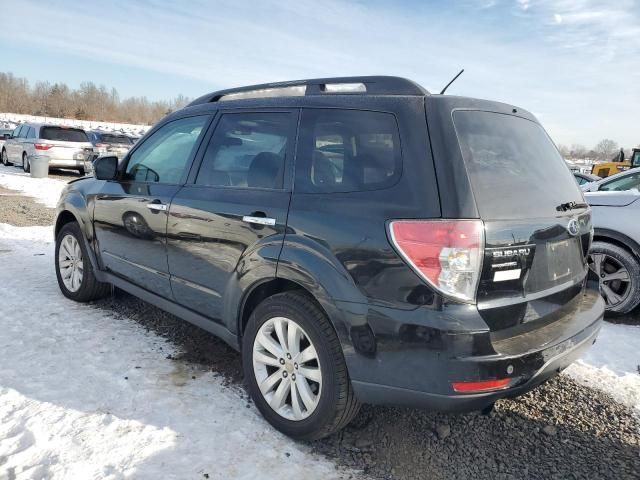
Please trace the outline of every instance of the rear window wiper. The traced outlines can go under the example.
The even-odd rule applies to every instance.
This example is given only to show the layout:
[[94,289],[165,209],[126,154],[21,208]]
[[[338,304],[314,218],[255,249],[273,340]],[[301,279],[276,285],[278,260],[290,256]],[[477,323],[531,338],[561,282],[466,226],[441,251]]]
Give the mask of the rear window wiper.
[[573,202],[568,202],[560,204],[561,205],[556,206],[556,210],[558,211],[565,212],[571,210],[583,208],[588,208],[588,204],[585,203],[572,201]]

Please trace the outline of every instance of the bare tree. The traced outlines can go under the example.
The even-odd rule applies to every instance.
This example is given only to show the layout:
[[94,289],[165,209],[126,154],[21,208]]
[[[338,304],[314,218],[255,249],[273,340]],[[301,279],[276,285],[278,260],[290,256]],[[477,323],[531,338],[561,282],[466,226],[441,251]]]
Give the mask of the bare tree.
[[11,73],[0,73],[0,112],[72,118],[87,120],[118,122],[138,124],[154,124],[168,112],[181,108],[188,103],[189,99],[181,94],[170,100],[150,102],[146,97],[136,97],[121,99],[116,89],[103,85],[97,86],[92,82],[83,82],[78,89],[71,89],[64,83],[36,82],[32,89],[26,79],[16,77]]
[[572,144],[570,148],[570,157],[576,159],[582,159],[586,157],[588,152],[586,147],[584,145],[578,144]]
[[610,160],[614,157],[616,152],[619,148],[617,142],[610,139],[603,139],[595,146],[594,150],[598,159],[601,160]]

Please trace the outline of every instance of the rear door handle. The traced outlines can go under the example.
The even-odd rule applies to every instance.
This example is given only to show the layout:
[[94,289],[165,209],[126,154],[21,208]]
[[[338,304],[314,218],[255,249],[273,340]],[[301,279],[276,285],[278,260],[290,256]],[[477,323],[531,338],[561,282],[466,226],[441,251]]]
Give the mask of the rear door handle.
[[147,206],[150,210],[155,211],[165,211],[167,210],[167,206],[166,204],[158,203],[148,203]]
[[253,216],[243,216],[242,219],[243,222],[251,224],[255,224],[269,226],[275,226],[276,222],[277,221],[273,218]]

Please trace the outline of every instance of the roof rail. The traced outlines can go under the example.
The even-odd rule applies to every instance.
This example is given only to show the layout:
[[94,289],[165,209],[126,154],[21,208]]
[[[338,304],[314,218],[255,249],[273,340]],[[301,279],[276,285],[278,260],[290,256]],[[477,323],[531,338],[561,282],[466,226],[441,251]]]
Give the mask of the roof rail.
[[212,102],[256,98],[316,95],[332,94],[406,95],[424,96],[430,93],[418,84],[405,78],[389,76],[355,76],[353,77],[339,77],[278,82],[241,87],[217,91],[200,97],[191,102],[188,106],[192,106]]

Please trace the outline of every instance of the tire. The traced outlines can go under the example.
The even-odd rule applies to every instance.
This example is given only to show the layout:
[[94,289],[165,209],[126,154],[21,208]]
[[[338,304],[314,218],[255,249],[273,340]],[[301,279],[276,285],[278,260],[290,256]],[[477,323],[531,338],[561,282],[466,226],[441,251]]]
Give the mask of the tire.
[[602,295],[605,300],[607,312],[620,315],[628,313],[640,303],[640,263],[634,255],[620,246],[606,242],[594,241],[589,254],[590,280],[597,280]]
[[2,159],[2,164],[5,166],[9,166],[14,164],[8,160],[8,156],[6,151],[3,147],[1,155]]
[[22,165],[24,172],[29,173],[30,171],[30,164],[27,156],[26,153],[23,153],[22,158]]
[[[90,260],[81,230],[77,222],[71,222],[64,225],[56,237],[55,256],[54,260],[57,280],[60,289],[64,296],[78,302],[86,302],[107,296],[110,292],[111,288],[110,284],[101,282],[97,280]],[[77,272],[76,278],[80,280],[70,285],[67,276],[70,267],[62,268],[62,257],[70,258],[66,253],[72,253],[75,261],[67,260],[74,263],[72,275]],[[75,244],[76,250],[70,246]]]
[[85,175],[85,171],[84,168],[79,169],[77,170],[80,176],[84,176]]
[[[243,337],[242,352],[244,372],[249,392],[257,407],[268,422],[278,430],[294,439],[313,440],[323,438],[344,428],[358,412],[360,405],[355,397],[346,366],[341,345],[330,321],[313,300],[304,294],[296,292],[285,292],[267,298],[255,309],[250,317]],[[289,357],[286,364],[268,367],[278,379],[274,384],[274,391],[285,381],[278,376],[286,376],[287,369],[291,369],[289,375],[290,393],[284,397],[287,402],[293,402],[294,389],[299,404],[304,410],[305,418],[293,419],[295,412],[293,406],[285,405],[281,411],[288,410],[290,417],[275,410],[260,389],[256,373],[263,365],[258,361],[254,361],[263,344],[255,339],[270,324],[283,320],[293,323],[302,330],[299,352],[309,349],[303,345],[313,345],[317,354],[317,370],[306,362],[291,365],[300,355]],[[317,401],[313,409],[306,409],[302,391],[310,392],[309,385],[318,388],[315,397]],[[303,376],[314,370],[322,382],[317,384]],[[260,381],[265,385],[264,375]],[[277,343],[277,334],[273,332],[274,337]],[[270,399],[275,400],[275,392]],[[288,329],[294,328],[288,323]],[[306,388],[299,382],[305,382]],[[294,354],[297,347],[291,350]]]

